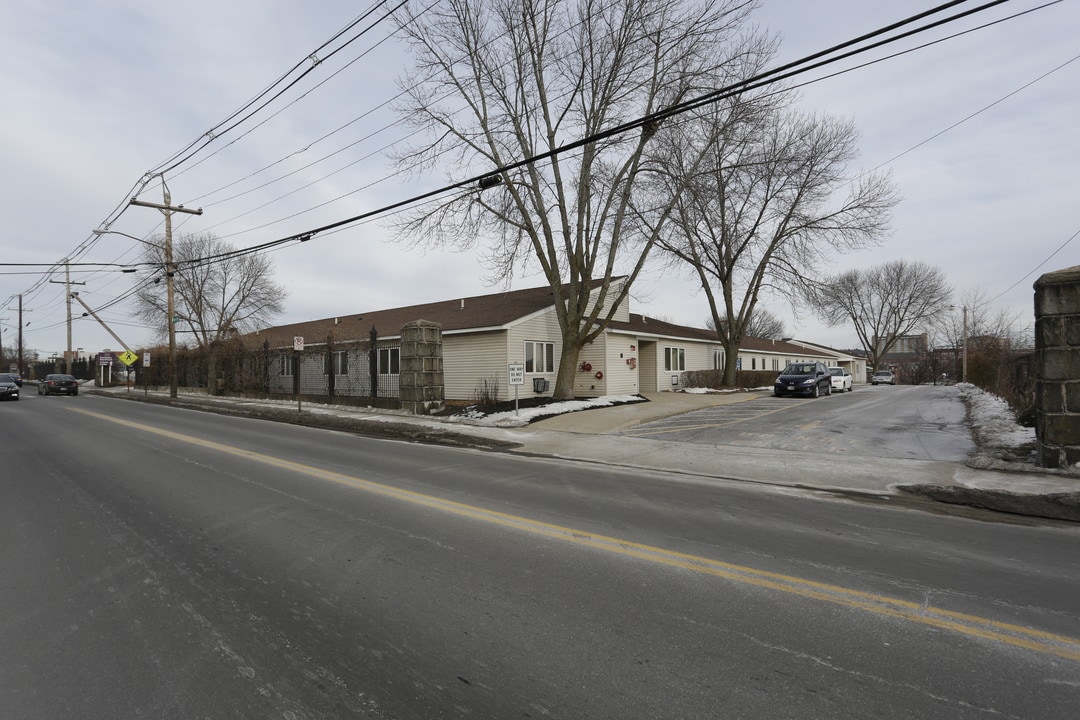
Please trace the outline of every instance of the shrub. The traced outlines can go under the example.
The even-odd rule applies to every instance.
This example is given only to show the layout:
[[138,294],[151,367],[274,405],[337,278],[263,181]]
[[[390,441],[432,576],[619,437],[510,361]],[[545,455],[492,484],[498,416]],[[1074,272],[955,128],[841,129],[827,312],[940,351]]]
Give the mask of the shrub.
[[[698,371],[686,371],[681,374],[681,385],[688,388],[733,389],[723,384],[724,370],[700,370]],[[777,371],[756,371],[738,370],[735,375],[735,388],[748,388],[771,387],[777,375]]]

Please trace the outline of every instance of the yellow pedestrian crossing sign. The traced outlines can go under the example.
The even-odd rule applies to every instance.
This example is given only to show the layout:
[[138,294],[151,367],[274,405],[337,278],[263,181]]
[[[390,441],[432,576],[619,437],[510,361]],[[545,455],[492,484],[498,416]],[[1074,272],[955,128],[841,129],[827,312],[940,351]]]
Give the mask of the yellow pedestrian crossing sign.
[[130,351],[126,351],[119,356],[119,360],[127,366],[130,366],[135,363],[138,359],[138,355]]

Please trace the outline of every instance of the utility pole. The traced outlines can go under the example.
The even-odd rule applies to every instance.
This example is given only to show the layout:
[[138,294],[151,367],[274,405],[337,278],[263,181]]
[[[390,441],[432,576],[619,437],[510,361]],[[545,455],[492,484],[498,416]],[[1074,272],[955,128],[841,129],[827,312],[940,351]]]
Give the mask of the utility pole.
[[967,377],[968,331],[968,310],[966,306],[963,306],[962,310],[963,314],[963,339],[962,362],[962,382],[967,383]]
[[4,362],[3,350],[2,333],[2,323],[8,318],[0,318],[0,372],[6,372]]
[[[71,285],[85,285],[85,282],[79,282],[71,283],[70,276],[69,258],[64,258],[65,274],[65,281],[61,283],[65,285],[66,307],[66,313],[67,345],[65,353],[65,372],[70,375],[72,372],[72,323],[71,300],[72,296]],[[52,283],[61,284],[59,281],[50,281]]]
[[135,198],[130,199],[131,205],[155,208],[161,211],[165,218],[165,242],[164,246],[167,299],[167,321],[169,345],[168,370],[170,385],[170,398],[175,399],[177,395],[175,313],[173,276],[175,271],[173,263],[172,248],[172,213],[180,212],[198,215],[202,215],[202,209],[193,210],[171,205],[171,196],[162,176],[162,181],[164,204],[159,204],[140,201]]
[[124,350],[130,353],[135,354],[133,350],[98,316],[94,310],[81,299],[77,293],[72,293],[71,297],[81,304],[87,311],[87,313],[103,327],[120,345]]
[[[25,368],[23,366],[23,312],[34,312],[30,310],[23,310],[23,296],[19,294],[18,299],[18,355],[15,359],[16,372],[25,378],[26,376]],[[8,310],[15,310],[15,308],[8,308]]]

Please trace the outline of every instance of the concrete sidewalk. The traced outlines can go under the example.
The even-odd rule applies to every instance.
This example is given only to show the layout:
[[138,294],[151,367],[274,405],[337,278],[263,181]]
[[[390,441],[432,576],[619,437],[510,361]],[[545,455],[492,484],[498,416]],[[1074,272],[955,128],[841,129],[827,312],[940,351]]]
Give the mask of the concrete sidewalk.
[[[470,437],[484,445],[512,453],[595,463],[642,471],[659,471],[700,477],[887,498],[903,491],[942,501],[1027,515],[1080,522],[1080,476],[1057,474],[1020,464],[1012,471],[977,469],[962,463],[849,456],[839,459],[830,455],[746,447],[719,446],[619,435],[620,431],[642,424],[713,406],[760,399],[762,392],[707,394],[662,392],[646,395],[648,401],[562,414],[521,427],[503,428],[480,426],[369,408],[304,404],[303,419],[285,411],[290,403],[188,394],[182,394],[176,404],[262,417],[261,408],[274,408],[273,419],[320,425],[319,417],[357,423],[357,428],[403,426],[428,433],[433,439],[446,434]],[[126,393],[122,390],[95,392],[133,400],[145,399],[142,393]],[[149,393],[158,402],[167,400],[163,393]]]

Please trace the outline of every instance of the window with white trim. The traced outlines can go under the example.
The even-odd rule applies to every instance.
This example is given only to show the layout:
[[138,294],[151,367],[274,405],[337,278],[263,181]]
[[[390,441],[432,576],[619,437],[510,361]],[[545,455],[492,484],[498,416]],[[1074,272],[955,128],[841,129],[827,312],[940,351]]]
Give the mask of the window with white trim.
[[554,365],[554,343],[537,341],[526,341],[524,345],[525,373],[550,373],[555,372]]
[[677,347],[665,347],[665,371],[681,371],[685,370],[685,349]]
[[713,370],[723,370],[726,366],[726,351],[722,350],[713,350]]
[[393,347],[391,348],[380,348],[378,351],[378,374],[383,375],[400,375],[400,348]]
[[283,351],[279,354],[280,364],[280,376],[293,376],[293,360],[292,353],[288,351]]
[[329,354],[327,363],[326,374],[343,375],[348,375],[348,351],[334,351]]

